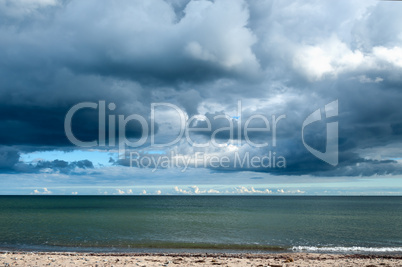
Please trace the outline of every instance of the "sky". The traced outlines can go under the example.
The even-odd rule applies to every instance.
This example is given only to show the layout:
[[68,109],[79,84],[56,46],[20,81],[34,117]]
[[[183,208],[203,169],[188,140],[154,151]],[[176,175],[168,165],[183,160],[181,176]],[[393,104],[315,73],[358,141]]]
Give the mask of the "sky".
[[189,0],[105,1],[101,6],[96,0],[0,0],[0,194],[109,195],[233,195],[402,195],[402,23],[402,1],[294,1]]

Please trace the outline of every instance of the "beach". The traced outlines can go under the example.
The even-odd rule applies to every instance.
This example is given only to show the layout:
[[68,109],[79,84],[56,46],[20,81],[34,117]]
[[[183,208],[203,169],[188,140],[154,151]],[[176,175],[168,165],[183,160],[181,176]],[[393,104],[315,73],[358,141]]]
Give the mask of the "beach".
[[402,255],[358,255],[302,253],[262,254],[200,254],[172,253],[166,254],[146,253],[136,254],[132,253],[124,254],[82,253],[70,253],[60,252],[56,253],[48,252],[2,252],[0,255],[0,264],[4,266],[91,266],[220,266],[322,266],[364,266],[368,267],[381,266],[402,266]]

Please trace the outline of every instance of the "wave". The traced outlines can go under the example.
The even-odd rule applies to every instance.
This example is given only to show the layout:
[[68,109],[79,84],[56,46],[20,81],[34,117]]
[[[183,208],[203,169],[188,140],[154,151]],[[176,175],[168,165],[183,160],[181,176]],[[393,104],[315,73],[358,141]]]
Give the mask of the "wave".
[[259,244],[234,244],[212,243],[171,242],[162,242],[164,241],[154,242],[140,242],[136,243],[128,242],[111,243],[107,244],[91,243],[49,243],[40,245],[28,244],[4,244],[0,243],[0,251],[66,251],[99,252],[151,252],[178,251],[176,252],[189,251],[232,252],[249,252],[253,253],[266,252],[270,253],[301,252],[332,253],[360,253],[364,254],[375,253],[402,253],[402,247],[369,247],[353,246],[349,247],[339,246],[295,246],[291,247]]
[[337,252],[341,253],[354,252],[359,252],[384,253],[388,253],[402,252],[402,247],[358,247],[360,246],[344,247],[340,246],[336,247],[327,247],[305,246],[294,246],[293,248],[292,246],[292,251],[297,252]]
[[256,244],[235,244],[213,243],[201,243],[179,242],[140,242],[139,243],[123,242],[106,244],[92,243],[48,243],[40,245],[18,244],[20,245],[2,244],[0,242],[0,251],[15,250],[53,251],[83,251],[100,252],[109,250],[127,252],[131,251],[136,252],[140,251],[142,252],[146,252],[170,250],[206,250],[219,252],[220,251],[250,251],[259,252],[263,251],[270,252],[283,252],[290,251],[290,247]]
[[212,243],[197,243],[175,242],[151,242],[149,243],[130,244],[130,247],[154,248],[161,248],[190,249],[213,249],[244,250],[252,250],[273,251],[285,251],[289,249],[286,247],[270,245],[252,244],[234,244]]

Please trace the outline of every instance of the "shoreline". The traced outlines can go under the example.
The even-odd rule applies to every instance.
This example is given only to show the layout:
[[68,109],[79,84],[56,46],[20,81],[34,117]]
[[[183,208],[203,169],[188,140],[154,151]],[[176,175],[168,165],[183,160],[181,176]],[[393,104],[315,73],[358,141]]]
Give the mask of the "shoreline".
[[227,248],[227,246],[222,246],[222,248],[201,246],[199,247],[165,247],[161,246],[147,247],[136,246],[128,247],[81,247],[75,246],[71,247],[61,246],[0,246],[0,253],[64,253],[64,254],[73,253],[97,255],[171,255],[180,254],[203,255],[251,255],[304,254],[317,254],[340,255],[354,255],[381,256],[385,255],[392,256],[397,256],[402,255],[402,247],[383,247],[379,248],[373,247],[321,247],[295,248],[274,246],[270,246],[266,249],[251,249],[248,247],[243,249],[235,248]]
[[56,266],[68,266],[72,265],[89,266],[122,266],[126,265],[139,266],[213,266],[217,265],[230,266],[332,266],[336,265],[341,266],[402,266],[402,254],[393,255],[365,254],[339,254],[317,253],[271,253],[267,254],[241,253],[132,253],[91,253],[59,252],[39,252],[17,251],[11,251],[9,252],[0,252],[0,264],[7,266],[41,266],[45,265]]

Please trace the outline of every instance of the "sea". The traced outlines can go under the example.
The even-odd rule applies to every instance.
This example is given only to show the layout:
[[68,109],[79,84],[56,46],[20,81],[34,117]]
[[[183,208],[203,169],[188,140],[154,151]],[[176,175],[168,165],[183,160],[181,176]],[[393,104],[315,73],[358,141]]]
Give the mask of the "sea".
[[172,252],[274,253],[293,252],[350,253],[369,253],[398,254],[402,253],[402,197],[396,196],[0,196],[0,251],[44,251],[89,252],[153,252],[157,253]]

